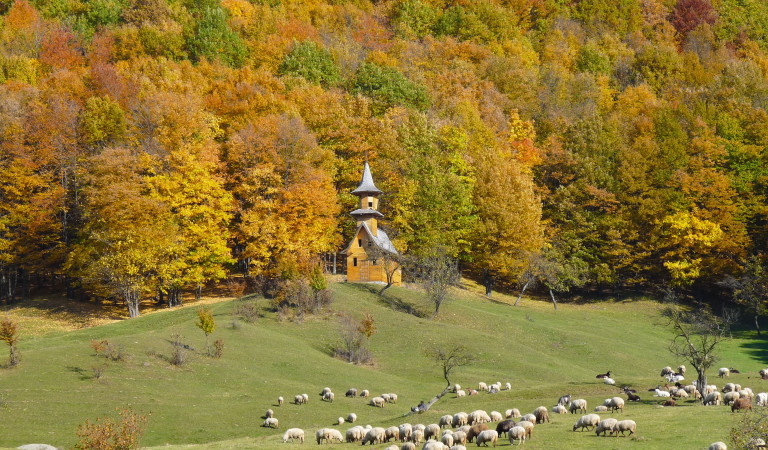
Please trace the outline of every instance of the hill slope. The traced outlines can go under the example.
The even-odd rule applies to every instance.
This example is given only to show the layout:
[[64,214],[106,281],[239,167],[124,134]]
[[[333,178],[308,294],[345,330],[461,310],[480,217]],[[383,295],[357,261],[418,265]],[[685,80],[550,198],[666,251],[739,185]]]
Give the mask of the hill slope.
[[[633,447],[642,448],[703,447],[716,440],[725,440],[733,418],[728,408],[692,406],[659,409],[645,389],[657,385],[660,367],[675,363],[666,351],[669,332],[658,317],[656,304],[644,300],[562,306],[556,313],[548,303],[525,300],[520,308],[511,307],[503,296],[492,301],[464,291],[456,292],[435,322],[393,310],[361,285],[335,284],[334,314],[299,323],[279,322],[270,311],[255,323],[231,328],[233,301],[212,305],[219,327],[211,338],[225,340],[224,356],[219,361],[202,356],[205,344],[202,332],[195,327],[195,308],[187,308],[72,332],[51,334],[22,342],[22,366],[0,371],[0,396],[7,407],[0,409],[0,446],[14,447],[28,442],[46,442],[63,447],[76,443],[75,428],[87,419],[114,414],[115,408],[130,407],[150,417],[142,445],[153,446],[212,443],[203,448],[275,448],[284,429],[294,426],[305,428],[311,440],[315,429],[333,425],[338,417],[355,411],[363,424],[432,423],[442,414],[481,409],[502,411],[515,406],[525,413],[540,405],[551,406],[565,392],[589,400],[590,409],[618,391],[593,379],[596,373],[611,369],[618,383],[636,386],[647,403],[628,405],[625,416],[639,422],[639,439],[597,440],[592,433],[571,433],[574,416],[554,416],[552,425],[542,425],[528,448],[547,448],[566,439],[572,448]],[[423,352],[435,344],[465,343],[478,358],[475,364],[458,372],[455,382],[472,387],[479,381],[512,383],[513,390],[461,399],[448,395],[424,415],[402,419],[409,407],[438,393],[445,386],[440,372]],[[370,340],[376,362],[373,367],[354,366],[330,357],[329,346],[338,339],[338,314],[373,314],[378,332]],[[732,379],[759,392],[766,389],[755,373],[766,364],[764,341],[737,337],[723,345],[723,364],[740,368],[743,372]],[[363,399],[342,397],[347,388],[369,389],[373,393],[398,392],[400,402],[383,409],[368,407]],[[179,369],[169,364],[171,334],[179,333],[195,349],[187,365]],[[95,356],[89,342],[105,338],[123,347],[129,356],[126,362],[110,362]],[[419,292],[394,288],[390,298],[426,309]],[[278,394],[290,401],[298,393],[309,393],[309,405],[274,407]],[[266,408],[274,409],[282,427],[277,431],[259,427]],[[337,394],[334,404],[320,402],[318,394],[324,386],[331,386]],[[92,379],[92,367],[107,364],[101,380]],[[686,433],[668,432],[684,425]],[[266,308],[267,300],[255,300]]]

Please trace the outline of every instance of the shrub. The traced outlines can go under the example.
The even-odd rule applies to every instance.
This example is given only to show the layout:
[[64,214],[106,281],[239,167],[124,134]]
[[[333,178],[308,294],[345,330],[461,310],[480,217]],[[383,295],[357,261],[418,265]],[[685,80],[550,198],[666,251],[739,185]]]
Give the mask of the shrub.
[[300,76],[311,82],[328,86],[337,84],[340,80],[339,70],[334,62],[330,52],[322,48],[317,44],[311,41],[307,41],[299,43],[295,43],[292,50],[286,55],[279,67],[279,74],[290,74]]
[[[320,312],[331,304],[332,300],[332,293],[328,288],[317,291],[312,288],[310,282],[304,278],[297,278],[289,280],[283,280],[280,284],[277,295],[273,300],[273,304],[278,311],[288,308],[294,311],[296,316],[300,319],[302,315],[311,313],[316,314]],[[284,316],[286,311],[282,311]]]
[[103,377],[106,366],[102,365],[96,365],[91,368],[92,370],[92,375],[93,379],[98,380],[102,378]]
[[170,359],[170,363],[176,366],[182,367],[187,361],[187,352],[188,346],[182,342],[182,336],[177,333],[172,336],[171,344],[173,348],[172,354]]
[[364,319],[359,322],[348,316],[343,316],[340,320],[339,332],[341,340],[333,350],[336,357],[355,364],[364,364],[372,362],[372,355],[368,347],[369,331],[373,334],[374,330],[372,317],[369,314]]
[[146,416],[137,414],[129,409],[124,409],[118,413],[120,419],[116,420],[109,418],[97,418],[95,424],[88,421],[78,427],[77,433],[79,440],[74,448],[86,450],[120,450],[137,449],[147,421]]
[[217,339],[214,343],[214,351],[212,356],[216,359],[220,359],[223,354],[224,344],[223,339]]
[[20,355],[17,348],[17,345],[19,337],[19,325],[11,319],[6,317],[0,320],[0,340],[4,341],[9,347],[10,354],[9,363],[10,366],[16,366],[20,361]]
[[753,445],[752,441],[759,438],[768,441],[768,411],[763,408],[757,408],[750,411],[746,411],[741,419],[731,430],[730,440],[733,448],[757,448],[757,446]]
[[197,327],[201,329],[204,333],[206,337],[206,344],[207,352],[208,356],[212,356],[212,353],[208,338],[210,334],[214,332],[216,326],[214,317],[211,311],[206,308],[202,307],[197,310],[198,318]]
[[91,341],[91,346],[94,350],[97,356],[112,360],[113,361],[124,361],[128,358],[123,346],[114,344],[107,340],[97,341]]
[[235,302],[233,310],[233,315],[240,318],[248,323],[252,323],[256,321],[259,317],[259,313],[258,308],[255,302],[249,301],[239,301]]

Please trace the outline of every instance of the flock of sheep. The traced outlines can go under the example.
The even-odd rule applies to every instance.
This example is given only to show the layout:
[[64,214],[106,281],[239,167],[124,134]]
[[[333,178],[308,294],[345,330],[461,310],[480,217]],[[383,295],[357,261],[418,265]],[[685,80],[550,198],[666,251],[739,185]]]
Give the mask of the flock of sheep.
[[[345,434],[335,428],[321,428],[314,433],[317,444],[338,442],[357,443],[374,445],[400,441],[402,446],[391,445],[385,450],[414,450],[423,442],[422,450],[466,450],[466,445],[474,441],[477,446],[496,445],[505,434],[511,445],[520,444],[533,437],[534,426],[550,421],[550,410],[541,405],[530,414],[522,415],[517,408],[507,409],[503,415],[497,411],[476,410],[470,413],[461,412],[442,416],[437,423],[426,425],[405,423],[387,428],[357,425],[348,429]],[[751,409],[753,398],[758,406],[768,406],[768,393],[762,392],[755,395],[751,389],[734,383],[727,383],[720,392],[715,385],[709,385],[700,393],[694,384],[682,385],[686,368],[680,365],[675,372],[670,366],[662,369],[661,376],[674,385],[651,389],[655,397],[664,398],[663,406],[676,406],[676,400],[693,398],[701,401],[705,405],[730,405],[732,411]],[[583,413],[572,427],[573,431],[595,431],[597,436],[635,435],[638,426],[633,420],[603,419],[597,413],[624,412],[625,402],[622,397],[612,397],[595,407],[593,413],[587,413],[587,401],[583,399],[572,399],[570,394],[561,397],[551,410],[552,414]],[[370,398],[369,405],[382,408],[389,403],[397,403],[398,396],[392,392],[371,398],[368,390],[359,391],[353,388],[346,392],[345,397]],[[502,384],[498,382],[490,385],[480,382],[477,389],[463,389],[456,384],[452,391],[459,397],[476,394],[480,391],[494,393],[511,389],[510,383]],[[283,435],[283,442],[305,442],[305,431],[299,428],[289,428]],[[279,422],[270,408],[265,415],[264,427],[278,428]],[[320,394],[322,401],[333,402],[335,396],[331,389],[326,387]],[[627,387],[622,387],[628,401],[640,401],[639,395]],[[357,422],[357,414],[351,413],[346,418],[338,417],[338,425]],[[294,396],[294,404],[303,405],[310,399],[306,393]],[[718,372],[721,379],[739,371],[732,368],[721,368]],[[609,384],[615,384],[609,371],[596,376]],[[727,450],[727,446],[720,441],[710,445],[709,450]],[[766,444],[761,439],[757,438],[752,441],[755,449]],[[768,378],[768,368],[760,371],[761,378]],[[283,397],[278,397],[278,405],[283,406]],[[495,430],[487,425],[496,421]]]

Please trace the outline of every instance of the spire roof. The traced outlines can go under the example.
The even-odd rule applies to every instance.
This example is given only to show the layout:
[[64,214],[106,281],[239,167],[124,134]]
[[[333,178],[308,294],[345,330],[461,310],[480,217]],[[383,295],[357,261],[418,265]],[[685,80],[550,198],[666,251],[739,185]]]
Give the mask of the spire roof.
[[365,162],[364,170],[360,184],[356,189],[352,191],[352,194],[358,194],[373,193],[380,194],[383,192],[377,188],[374,183],[373,180],[368,162]]

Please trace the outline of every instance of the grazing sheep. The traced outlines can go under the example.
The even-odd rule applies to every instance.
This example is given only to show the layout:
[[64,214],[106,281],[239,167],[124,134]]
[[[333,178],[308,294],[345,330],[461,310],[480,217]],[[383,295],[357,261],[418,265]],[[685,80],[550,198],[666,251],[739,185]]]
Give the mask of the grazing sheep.
[[366,398],[370,396],[370,394],[368,390],[362,390],[359,395],[361,397]]
[[272,409],[267,409],[264,416],[265,419],[268,418],[274,417],[274,413]]
[[271,417],[269,417],[263,422],[262,427],[279,428],[279,422],[277,418]]
[[730,368],[729,369],[730,373],[739,374],[740,374],[740,371],[732,367]]
[[463,431],[457,431],[453,433],[454,443],[463,445],[466,444],[467,440],[467,433]]
[[718,376],[721,378],[730,376],[730,369],[728,368],[720,368],[718,371]]
[[384,408],[386,401],[381,397],[372,397],[369,404],[376,407]]
[[677,373],[682,374],[680,375],[685,375],[686,371],[686,366],[684,365],[680,365],[677,369]]
[[732,383],[726,383],[722,390],[723,393],[726,393],[731,392],[737,390],[736,388],[736,384]]
[[462,390],[457,390],[456,393],[457,398],[465,397],[466,395],[466,391]]
[[361,426],[356,426],[347,430],[345,435],[347,443],[354,443],[362,440],[366,432],[367,432],[365,428]]
[[309,398],[308,394],[305,393],[301,394],[301,395],[303,399],[303,403],[308,403],[309,399]]
[[463,445],[455,445],[451,447],[447,450],[467,450],[467,448]]
[[325,440],[326,433],[326,429],[324,428],[323,428],[316,431],[316,436],[317,444],[320,445],[323,440]]
[[740,398],[740,396],[738,392],[728,392],[723,396],[724,404],[727,406],[731,405],[734,402]]
[[671,396],[676,398],[683,399],[687,399],[689,396],[687,392],[683,389],[677,389],[673,392],[671,392]]
[[576,399],[571,402],[569,409],[570,413],[574,414],[577,410],[578,411],[585,413],[587,412],[587,401],[584,399]]
[[703,394],[705,395],[714,392],[718,391],[718,390],[716,385],[707,385],[706,384],[705,389]]
[[389,393],[390,401],[392,404],[397,403],[398,397],[398,395],[394,393]]
[[331,388],[327,387],[324,387],[320,394],[321,397],[323,397],[328,393],[332,392]]
[[411,442],[412,442],[417,445],[422,441],[424,440],[424,434],[423,430],[419,429],[414,429],[411,438]]
[[567,394],[562,396],[558,399],[557,405],[567,406],[570,404],[571,400],[571,394]]
[[511,390],[511,383],[507,382],[504,385],[504,390]]
[[337,423],[335,424],[340,425],[341,425],[345,423],[345,419],[344,418],[340,416],[339,418],[338,416]]
[[751,388],[747,387],[744,388],[738,391],[740,395],[740,397],[746,397],[753,398],[755,397],[754,393]]
[[335,395],[334,394],[333,392],[329,392],[325,394],[324,394],[322,398],[322,400],[327,401],[332,403],[334,400]]
[[519,426],[514,426],[509,430],[508,435],[510,441],[510,445],[514,445],[514,441],[520,441],[521,446],[523,444],[526,438],[526,428]]
[[720,392],[716,391],[715,391],[706,395],[703,400],[703,405],[718,405],[720,404],[722,400],[722,396]]
[[500,392],[501,388],[501,384],[499,383],[495,383],[491,385],[490,384],[488,391],[490,393],[496,393]]
[[535,414],[534,415],[536,419],[536,424],[541,424],[545,422],[550,422],[550,420],[548,410],[545,406],[541,406],[537,408],[536,408],[533,414]]
[[279,396],[278,399],[278,406],[280,407],[282,406],[284,402],[284,398],[281,396]]
[[395,440],[395,441],[399,440],[399,428],[395,426],[389,426],[385,431],[385,442],[387,442],[391,440]]
[[605,436],[611,435],[613,432],[615,427],[618,422],[617,419],[609,418],[601,421],[597,426],[595,430],[598,437],[601,433]]
[[398,426],[401,441],[404,442],[410,440],[411,437],[413,432],[413,429],[410,423],[405,423]]
[[557,405],[552,408],[552,412],[555,414],[567,414],[568,412],[566,408],[562,405]]
[[474,438],[478,436],[482,431],[488,430],[488,426],[484,424],[478,424],[471,426],[469,430],[467,432],[467,442],[472,442]]
[[401,447],[401,449],[399,450],[416,450],[416,447],[414,443],[410,442],[405,442]]
[[605,384],[610,385],[615,385],[615,380],[609,377],[604,377],[603,379]]
[[524,421],[529,421],[533,423],[536,423],[537,421],[536,416],[533,414],[527,414],[525,415],[520,418]]
[[623,421],[618,421],[613,430],[617,437],[620,431],[623,437],[626,431],[629,431],[630,436],[635,434],[636,428],[636,423],[632,420],[621,420]]
[[382,443],[385,441],[385,429],[381,427],[374,427],[367,431],[363,439],[362,446],[368,443],[372,445]]
[[747,397],[737,399],[732,403],[731,407],[731,411],[734,412],[738,410],[752,410],[752,403],[751,398]]
[[379,397],[383,398],[385,401],[385,402],[389,403],[391,400],[390,395],[388,394],[381,394]]
[[460,412],[453,415],[452,426],[455,428],[463,426],[468,424],[468,414],[464,412]]
[[530,439],[532,438],[534,426],[535,426],[533,422],[527,421],[521,421],[516,424],[516,426],[518,426],[523,427],[526,431],[526,439]]
[[713,443],[709,446],[708,450],[727,450],[727,445],[724,443],[720,441]]
[[479,382],[478,385],[478,390],[481,391],[488,391],[488,387],[486,383],[484,382]]
[[356,388],[350,388],[345,394],[346,397],[356,397],[358,392]]
[[764,392],[763,392],[756,394],[756,404],[759,406],[768,406],[768,393]]
[[760,377],[763,379],[768,379],[768,368],[764,369],[761,369],[759,372]]
[[422,450],[446,450],[446,448],[441,442],[437,441],[427,441],[422,448]]
[[438,424],[440,428],[446,427],[449,428],[453,426],[453,416],[449,415],[443,415],[439,420]]
[[514,421],[509,419],[502,421],[497,424],[496,431],[500,437],[504,434],[508,433],[509,429],[510,429],[516,425]]
[[392,445],[388,447],[387,446],[385,450],[400,450],[398,446],[396,445]]
[[594,412],[608,412],[608,407],[604,405],[599,405],[594,408]]
[[440,426],[436,424],[430,424],[425,427],[424,432],[424,438],[425,440],[429,440],[433,438],[436,440],[440,434]]
[[292,443],[296,440],[299,440],[300,444],[304,442],[305,434],[303,429],[297,428],[290,428],[284,433],[283,438],[283,443],[286,443],[290,439]]
[[413,426],[414,431],[415,430],[419,430],[423,432],[425,430],[426,426],[422,424],[417,424]]
[[608,377],[612,376],[611,375],[611,371],[607,371],[606,373],[596,375],[595,379],[600,379]]
[[476,443],[478,447],[479,446],[483,445],[487,447],[488,443],[492,443],[495,448],[498,441],[498,433],[494,430],[483,430],[477,437]]
[[468,424],[472,425],[478,423],[487,423],[491,422],[490,416],[483,410],[475,410],[469,414],[468,419]]
[[344,439],[340,431],[335,429],[330,428],[326,428],[325,431],[325,439],[327,443],[332,443],[335,441],[339,441],[337,442],[341,443],[345,440]]
[[580,417],[574,425],[573,428],[574,433],[578,427],[582,432],[585,428],[588,430],[597,426],[601,419],[599,415],[595,414],[588,414]]
[[450,447],[454,445],[454,437],[450,434],[445,434],[440,438],[441,443],[447,447]]
[[664,377],[666,376],[674,373],[671,367],[669,366],[665,366],[661,371],[660,377]]
[[610,399],[611,401],[609,406],[612,412],[619,410],[623,413],[624,411],[624,401],[622,398],[618,397],[614,397]]
[[357,420],[357,415],[354,413],[350,413],[347,417],[347,421],[351,423],[355,423]]
[[516,408],[512,408],[505,411],[505,417],[508,418],[517,418],[521,417],[521,415],[520,411]]
[[491,411],[489,415],[492,422],[498,422],[502,420],[503,418],[500,412],[496,411]]
[[300,395],[296,395],[294,399],[294,403],[297,405],[300,405],[305,403],[304,397],[303,396],[299,394]]
[[452,430],[448,429],[444,430],[442,430],[441,437],[447,435],[452,435],[454,432]]

